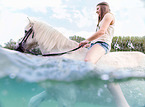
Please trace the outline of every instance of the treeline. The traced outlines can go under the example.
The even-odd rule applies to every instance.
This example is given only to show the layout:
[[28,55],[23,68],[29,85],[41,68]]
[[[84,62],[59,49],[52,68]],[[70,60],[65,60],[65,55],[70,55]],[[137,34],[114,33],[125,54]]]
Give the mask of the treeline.
[[[124,36],[126,37],[119,36],[119,37],[116,36],[114,37],[113,38],[111,46],[111,50],[112,52],[115,51],[139,51],[145,53],[145,36],[143,37],[136,37],[138,36],[133,37],[127,36],[128,37]],[[19,43],[21,39],[16,42],[11,39],[9,42],[5,43],[4,49],[5,48],[12,49],[12,50],[16,48],[16,44],[18,44]],[[73,36],[68,37],[72,40],[77,41],[78,43],[83,40],[85,40],[85,38],[78,36],[75,35]],[[37,46],[37,48],[30,50],[33,52],[38,53],[36,54],[41,54],[40,50]]]
[[[111,52],[116,51],[139,51],[145,53],[145,35],[144,37],[140,37],[134,36],[135,37],[126,36],[122,37],[122,36],[117,37],[119,36],[115,36],[114,38],[113,36],[111,47]],[[76,36],[72,36],[69,38],[78,42],[83,41],[81,40],[85,40],[86,39],[81,37],[74,35]]]
[[145,36],[143,37],[138,37],[134,36],[136,37],[132,37],[126,36],[128,37],[124,37],[118,36],[120,37],[114,37],[112,43],[111,47],[111,51],[139,51],[145,53]]

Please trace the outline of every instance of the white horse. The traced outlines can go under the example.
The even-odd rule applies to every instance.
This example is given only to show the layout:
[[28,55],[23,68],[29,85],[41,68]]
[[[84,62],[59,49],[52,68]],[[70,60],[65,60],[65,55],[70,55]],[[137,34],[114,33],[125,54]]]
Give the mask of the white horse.
[[[26,43],[23,44],[23,48],[27,49],[31,49],[33,46],[37,46],[34,44],[38,44],[42,54],[45,54],[51,52],[63,52],[78,47],[78,43],[72,40],[67,39],[64,35],[49,25],[40,21],[35,20],[31,20],[27,26],[26,26],[25,30],[28,31],[29,28],[33,26],[34,36],[32,39],[32,33],[29,37],[26,42]],[[102,72],[107,70],[107,69],[111,70],[122,69],[130,69],[130,70],[138,68],[138,67],[143,70],[145,69],[145,54],[144,54],[140,52],[111,52],[100,58],[100,60],[96,63],[95,67],[96,66],[98,72],[100,71]],[[108,88],[115,97],[118,107],[128,107],[122,93],[120,88],[117,85],[111,84]],[[62,57],[70,58],[74,60],[84,60],[85,55],[88,49],[84,48],[82,48],[74,52],[69,53],[71,54],[62,55]],[[35,107],[39,104],[40,104],[42,100],[46,98],[47,94],[47,92],[42,92],[42,93],[38,95],[33,97],[30,102],[30,107]]]
[[[43,22],[34,20],[30,20],[32,21],[27,25],[25,29],[26,31],[31,27],[33,26],[34,36],[34,38],[32,38],[32,34],[30,35],[25,44],[23,44],[23,47],[26,49],[30,49],[37,44],[38,44],[42,54],[45,54],[51,52],[62,52],[67,51],[74,48],[78,47],[78,43],[65,37],[64,35],[49,25]],[[144,54],[140,52],[111,52],[106,55],[105,55],[97,62],[96,66],[100,67],[100,68],[104,67],[103,68],[107,67],[116,69],[121,68],[132,68],[139,67],[144,68],[145,66],[145,54]],[[75,60],[84,60],[85,55],[88,49],[84,48],[82,48],[78,50],[69,54],[63,55],[63,57],[71,58]]]

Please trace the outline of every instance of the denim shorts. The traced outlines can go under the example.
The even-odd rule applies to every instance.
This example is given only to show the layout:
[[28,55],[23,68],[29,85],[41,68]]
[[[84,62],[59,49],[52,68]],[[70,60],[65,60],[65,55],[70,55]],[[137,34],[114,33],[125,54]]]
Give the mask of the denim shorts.
[[107,54],[111,49],[111,48],[106,42],[98,41],[94,43],[91,43],[91,46],[87,49],[90,49],[93,45],[98,44],[104,48],[105,50],[105,54]]

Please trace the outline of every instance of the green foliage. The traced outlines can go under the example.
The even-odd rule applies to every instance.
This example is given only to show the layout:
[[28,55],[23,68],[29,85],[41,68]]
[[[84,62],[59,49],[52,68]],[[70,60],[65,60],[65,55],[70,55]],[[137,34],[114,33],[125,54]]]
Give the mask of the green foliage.
[[75,36],[71,36],[69,37],[70,39],[75,41],[79,43],[84,40],[85,40],[85,38],[74,35]]
[[[116,51],[139,51],[145,53],[145,36],[143,37],[138,37],[136,36],[132,37],[128,36],[126,37],[118,36],[120,37],[115,36],[114,38],[113,36],[111,47],[111,52]],[[84,40],[86,39],[75,35],[73,36],[72,36],[69,38],[75,41],[79,42],[83,40]]]
[[120,37],[114,37],[112,41],[111,50],[112,51],[139,51],[145,53],[145,35],[144,37],[140,37],[134,36],[136,37],[132,37],[126,36],[128,37],[124,37],[118,36]]
[[32,48],[30,51],[38,55],[42,55],[41,51],[39,47],[34,47],[36,48]]
[[9,49],[14,50],[16,46],[16,42],[14,40],[10,39],[10,41],[4,44],[6,45],[3,47]]

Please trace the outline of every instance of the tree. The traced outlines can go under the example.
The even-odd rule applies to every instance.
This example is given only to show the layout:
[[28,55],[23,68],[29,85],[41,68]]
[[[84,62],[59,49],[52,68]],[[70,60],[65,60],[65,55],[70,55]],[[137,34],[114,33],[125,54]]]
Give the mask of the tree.
[[16,42],[14,40],[10,39],[10,41],[4,44],[6,45],[3,47],[9,49],[14,50],[16,46]]
[[79,43],[84,40],[86,39],[84,38],[79,36],[73,35],[75,36],[71,36],[69,37],[70,39],[75,41]]
[[131,36],[124,37],[118,36],[120,37],[113,37],[111,48],[111,51],[139,51],[145,53],[145,37],[136,37],[138,36],[130,37]]

